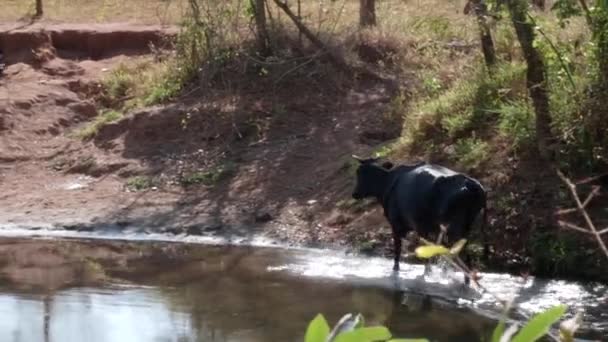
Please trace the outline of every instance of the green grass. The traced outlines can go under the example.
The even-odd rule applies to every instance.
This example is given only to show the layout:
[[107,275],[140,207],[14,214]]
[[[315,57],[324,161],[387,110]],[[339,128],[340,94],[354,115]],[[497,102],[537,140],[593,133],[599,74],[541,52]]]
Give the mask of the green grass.
[[456,81],[453,85],[437,95],[419,99],[406,118],[401,142],[393,147],[410,151],[426,151],[426,153],[441,151],[445,146],[454,144],[454,155],[450,156],[453,160],[476,167],[488,154],[491,146],[481,140],[480,134],[494,129],[495,125],[499,126],[501,131],[512,137],[514,132],[518,143],[533,133],[526,124],[530,122],[525,109],[531,109],[520,105],[521,97],[526,95],[525,80],[525,69],[521,63],[500,64],[491,77],[481,68],[471,75]]
[[528,239],[527,246],[530,252],[532,259],[532,265],[536,273],[540,275],[553,277],[557,275],[568,275],[569,277],[590,278],[597,277],[597,272],[605,267],[605,258],[598,249],[593,246],[593,242],[587,241],[582,237],[576,233],[567,232],[558,234],[550,231],[533,231]]
[[88,139],[94,137],[102,126],[120,120],[124,115],[120,112],[112,110],[107,110],[99,115],[90,123],[84,128],[76,132],[74,136],[84,139]]
[[514,148],[518,149],[531,143],[535,136],[535,114],[530,102],[524,99],[517,102],[513,101],[502,104],[497,111],[500,117],[498,127],[500,133],[504,136],[512,139]]
[[102,84],[105,90],[109,100],[113,107],[126,111],[136,108],[163,102],[169,99],[177,94],[181,88],[175,78],[175,72],[176,64],[172,59],[159,62],[155,62],[151,58],[146,57],[119,64],[102,80]]
[[483,161],[487,160],[490,152],[490,147],[488,143],[476,138],[465,138],[457,141],[454,147],[454,154],[451,158],[464,167],[471,168],[477,168]]
[[126,186],[129,190],[134,191],[141,191],[153,188],[153,187],[157,186],[157,183],[153,178],[145,176],[136,176],[128,179],[126,183]]
[[203,171],[197,171],[181,175],[178,181],[182,186],[186,187],[196,185],[214,186],[215,185],[222,180],[234,173],[235,169],[235,165],[231,162],[227,162],[209,170]]
[[121,64],[111,71],[110,75],[102,80],[102,84],[112,98],[119,99],[128,95],[130,91],[136,84],[136,80],[137,70],[132,70],[128,68],[125,64]]

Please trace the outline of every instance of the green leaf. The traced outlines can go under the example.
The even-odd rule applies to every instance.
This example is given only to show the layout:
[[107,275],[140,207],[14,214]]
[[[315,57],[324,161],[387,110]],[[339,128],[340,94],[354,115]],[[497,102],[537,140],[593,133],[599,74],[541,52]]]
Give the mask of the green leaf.
[[319,314],[310,322],[305,335],[305,342],[324,342],[329,334],[330,328],[327,322],[322,314]]
[[513,339],[512,342],[531,342],[535,341],[546,334],[553,323],[554,323],[560,319],[566,311],[567,307],[566,305],[558,305],[534,316],[519,332]]
[[341,333],[331,342],[370,342],[367,340],[360,334],[355,330],[356,331],[350,331]]
[[429,342],[429,340],[425,339],[392,339],[387,342]]
[[501,319],[499,323],[494,330],[493,333],[491,341],[494,342],[499,342],[504,333],[505,329],[505,322],[504,318],[502,319]]
[[504,335],[506,326],[506,321],[508,317],[509,313],[510,310],[513,304],[513,298],[512,298],[506,302],[503,311],[502,315],[500,319],[499,323],[495,329],[492,336],[492,342],[500,342],[502,336]]
[[451,247],[451,248],[449,253],[452,255],[458,255],[461,251],[467,242],[467,240],[466,239],[462,239],[458,241]]
[[356,332],[364,336],[366,340],[371,341],[384,341],[392,337],[391,333],[390,333],[389,329],[383,326],[376,326],[374,327],[365,327],[357,329]]
[[445,247],[440,245],[431,245],[427,246],[421,246],[417,248],[416,248],[415,252],[417,256],[417,257],[427,259],[434,257],[434,256],[448,254],[449,250]]
[[384,341],[392,337],[390,331],[386,327],[380,326],[375,327],[365,327],[356,329],[352,331],[344,332],[338,335],[334,341],[335,342],[365,342],[380,341]]
[[360,313],[355,316],[349,313],[344,315],[334,327],[330,333],[329,338],[328,337],[329,342],[335,342],[337,338],[341,335],[353,332],[357,327],[361,326],[361,322],[363,321],[363,317]]

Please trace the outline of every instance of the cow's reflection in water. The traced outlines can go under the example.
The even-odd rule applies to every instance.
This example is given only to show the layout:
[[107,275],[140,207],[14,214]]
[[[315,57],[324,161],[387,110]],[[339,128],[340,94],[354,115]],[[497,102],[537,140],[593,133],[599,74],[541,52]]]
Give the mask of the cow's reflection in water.
[[[484,331],[489,331],[488,326],[490,322],[482,322],[469,319],[471,313],[464,309],[460,312],[453,312],[450,317],[459,321],[455,324],[447,324],[441,320],[445,320],[442,310],[451,305],[438,298],[429,295],[409,293],[402,291],[394,291],[392,294],[392,313],[388,315],[385,325],[389,328],[394,338],[425,338],[431,341],[465,341],[469,342],[474,341],[480,341]],[[417,321],[410,324],[401,320],[404,314],[411,316],[416,315]],[[413,331],[425,331],[426,335],[415,336],[411,335]]]

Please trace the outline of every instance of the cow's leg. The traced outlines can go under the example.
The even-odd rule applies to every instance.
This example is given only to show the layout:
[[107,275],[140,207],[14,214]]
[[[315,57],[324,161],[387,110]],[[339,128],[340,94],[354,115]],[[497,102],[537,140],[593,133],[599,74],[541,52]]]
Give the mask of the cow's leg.
[[[466,232],[467,228],[469,214],[468,211],[463,209],[463,210],[456,210],[449,220],[449,224],[447,230],[448,243],[452,245],[462,238]],[[464,281],[467,286],[470,284],[470,278],[468,272],[468,265],[459,265],[464,268]],[[466,254],[465,251],[461,252]]]
[[395,271],[399,271],[399,265],[402,248],[402,241],[401,236],[394,231],[393,232],[393,237],[394,257],[394,263],[393,270]]

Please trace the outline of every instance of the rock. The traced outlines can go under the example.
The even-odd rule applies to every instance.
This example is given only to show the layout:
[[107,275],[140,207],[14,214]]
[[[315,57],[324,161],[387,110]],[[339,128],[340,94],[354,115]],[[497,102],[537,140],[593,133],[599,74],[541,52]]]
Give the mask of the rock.
[[173,227],[168,227],[163,230],[163,234],[164,233],[175,235],[178,235],[182,233],[182,229],[181,228]]
[[66,106],[75,113],[81,116],[88,117],[86,118],[95,117],[97,114],[97,110],[95,106],[92,102],[87,100],[87,101],[78,102],[70,103]]
[[187,235],[202,235],[203,233],[203,228],[199,226],[189,226],[191,227],[187,227],[186,230]]
[[200,236],[206,234],[204,233],[209,233],[216,232],[220,230],[224,227],[221,223],[214,223],[216,224],[206,225],[208,226],[195,225],[189,226],[185,228],[187,235],[193,235]]
[[128,221],[117,221],[116,224],[118,227],[123,228],[124,228],[130,225],[132,223]]
[[260,223],[265,223],[270,221],[274,218],[267,212],[263,212],[265,213],[260,213],[256,215],[255,220],[255,222]]
[[455,154],[455,146],[453,145],[449,145],[445,147],[443,152],[447,155],[450,156]]
[[80,231],[82,226],[84,226],[81,224],[68,224],[70,225],[65,225],[59,228],[62,228],[69,231]]
[[216,224],[209,225],[204,227],[203,230],[203,231],[208,232],[213,232],[218,231],[224,228],[223,224],[219,223],[214,223]]

